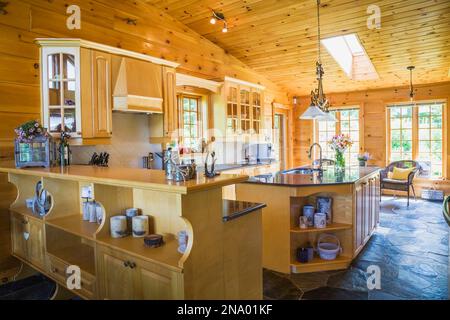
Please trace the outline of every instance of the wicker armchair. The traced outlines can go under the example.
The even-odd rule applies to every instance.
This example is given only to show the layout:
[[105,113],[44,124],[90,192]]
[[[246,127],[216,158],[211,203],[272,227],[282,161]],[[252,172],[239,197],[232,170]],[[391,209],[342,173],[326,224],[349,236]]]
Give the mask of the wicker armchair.
[[[421,171],[421,167],[419,163],[415,161],[411,160],[404,160],[400,161],[397,161],[390,164],[384,169],[380,171],[380,184],[381,190],[385,189],[403,191],[407,191],[407,206],[409,206],[410,188],[412,189],[415,198],[416,196],[413,184],[413,180],[417,172]],[[388,173],[393,171],[394,167],[401,168],[410,168],[414,167],[415,169],[409,173],[407,180],[397,180],[388,178]]]

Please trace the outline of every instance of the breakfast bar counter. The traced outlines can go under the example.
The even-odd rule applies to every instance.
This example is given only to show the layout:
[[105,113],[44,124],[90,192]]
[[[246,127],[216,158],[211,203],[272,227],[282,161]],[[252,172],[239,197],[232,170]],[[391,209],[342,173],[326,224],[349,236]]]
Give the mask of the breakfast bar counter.
[[[12,242],[12,254],[19,259],[65,287],[68,276],[68,266],[79,266],[81,273],[81,289],[75,289],[74,293],[85,299],[262,299],[262,249],[261,204],[236,202],[232,204],[222,199],[222,187],[232,184],[245,182],[249,176],[223,174],[214,178],[207,178],[200,174],[194,179],[184,182],[167,181],[163,171],[142,169],[93,167],[89,166],[69,166],[63,167],[17,169],[13,167],[1,167],[0,171],[17,189],[17,199],[10,205]],[[127,236],[118,238],[111,235],[111,217],[125,214],[125,209],[138,208],[142,215],[148,216],[149,233],[163,235],[163,244],[158,247],[147,247],[142,237]],[[35,195],[37,186],[41,186],[51,198],[49,209],[44,215],[34,214],[27,204]],[[91,190],[91,198],[101,209],[102,216],[100,223],[86,221],[82,215],[85,189]],[[187,236],[187,244],[184,248],[180,247],[178,236],[183,233]]]
[[[236,200],[266,203],[266,206],[263,210],[263,266],[268,269],[284,273],[301,273],[330,270],[345,269],[362,249],[370,238],[379,221],[379,201],[380,197],[379,168],[375,167],[348,167],[337,170],[333,167],[324,167],[322,171],[308,167],[302,167],[270,174],[266,174],[250,177],[248,181],[236,185]],[[301,229],[299,220],[304,206],[312,206],[317,210],[317,203],[319,198],[327,198],[331,203],[331,219],[323,226],[318,227],[310,226]],[[334,260],[322,260],[317,252],[318,241],[321,234],[331,234],[339,239],[341,251]],[[307,262],[299,262],[296,249],[311,247],[316,249],[314,257]]]

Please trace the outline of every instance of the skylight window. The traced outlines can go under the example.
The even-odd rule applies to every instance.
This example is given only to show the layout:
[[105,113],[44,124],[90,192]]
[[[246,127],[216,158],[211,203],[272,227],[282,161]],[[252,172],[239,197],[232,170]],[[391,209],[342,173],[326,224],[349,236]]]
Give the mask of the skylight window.
[[334,37],[320,40],[330,54],[336,61],[351,80],[371,80],[379,78],[377,73],[373,65],[364,48],[360,42],[358,36],[355,34],[351,34],[347,35]]

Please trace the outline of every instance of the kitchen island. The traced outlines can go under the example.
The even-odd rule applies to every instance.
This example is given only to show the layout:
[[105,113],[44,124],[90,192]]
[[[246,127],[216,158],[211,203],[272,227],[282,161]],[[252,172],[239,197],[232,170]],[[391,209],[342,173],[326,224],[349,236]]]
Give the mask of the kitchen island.
[[[11,167],[0,168],[0,174],[7,175],[8,181],[17,187],[17,199],[10,207],[11,221],[12,255],[55,281],[62,286],[67,286],[68,267],[72,265],[79,266],[81,273],[81,289],[75,289],[74,293],[85,299],[262,299],[262,256],[261,209],[264,204],[222,200],[222,187],[246,181],[249,176],[239,175],[223,175],[210,179],[200,174],[195,179],[184,182],[166,181],[164,171],[126,168],[106,168],[86,166],[65,167],[18,169]],[[123,214],[127,208],[139,208],[142,214],[149,216],[150,233],[163,235],[164,245],[152,249],[144,245],[143,238],[132,237],[114,238],[110,235],[110,217]],[[92,189],[92,198],[101,206],[103,218],[100,224],[83,220],[82,209],[82,189]],[[51,209],[43,216],[34,213],[26,206],[26,199],[33,198],[38,181],[51,196]],[[176,236],[182,230],[187,232],[187,248],[180,253]]]
[[[370,238],[379,221],[379,201],[380,197],[379,176],[379,167],[348,167],[341,171],[337,171],[332,167],[325,167],[321,171],[308,168],[301,168],[269,174],[258,175],[250,178],[247,182],[235,185],[236,199],[257,202],[264,202],[267,206],[263,211],[263,266],[268,269],[284,273],[301,273],[331,270],[344,269],[348,267]],[[318,236],[322,233],[332,233],[338,237],[342,248],[342,253],[334,260],[329,261],[320,259],[317,254],[312,261],[305,263],[298,262],[296,258],[296,250],[300,247],[306,247],[309,243],[316,247]],[[322,229],[311,227],[304,229],[299,228],[299,219],[303,206],[308,204],[315,206],[317,197],[332,197],[332,222]]]

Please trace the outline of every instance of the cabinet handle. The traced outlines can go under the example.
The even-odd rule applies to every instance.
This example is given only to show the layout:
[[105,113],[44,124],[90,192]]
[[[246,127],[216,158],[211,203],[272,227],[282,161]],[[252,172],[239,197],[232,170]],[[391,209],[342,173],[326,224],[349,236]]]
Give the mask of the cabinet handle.
[[28,224],[28,221],[24,220],[22,220],[21,223],[25,225]]
[[136,263],[132,262],[130,262],[129,265],[130,268],[133,269],[136,267]]
[[130,266],[130,262],[129,261],[125,261],[123,265],[125,266],[123,267],[129,267]]

